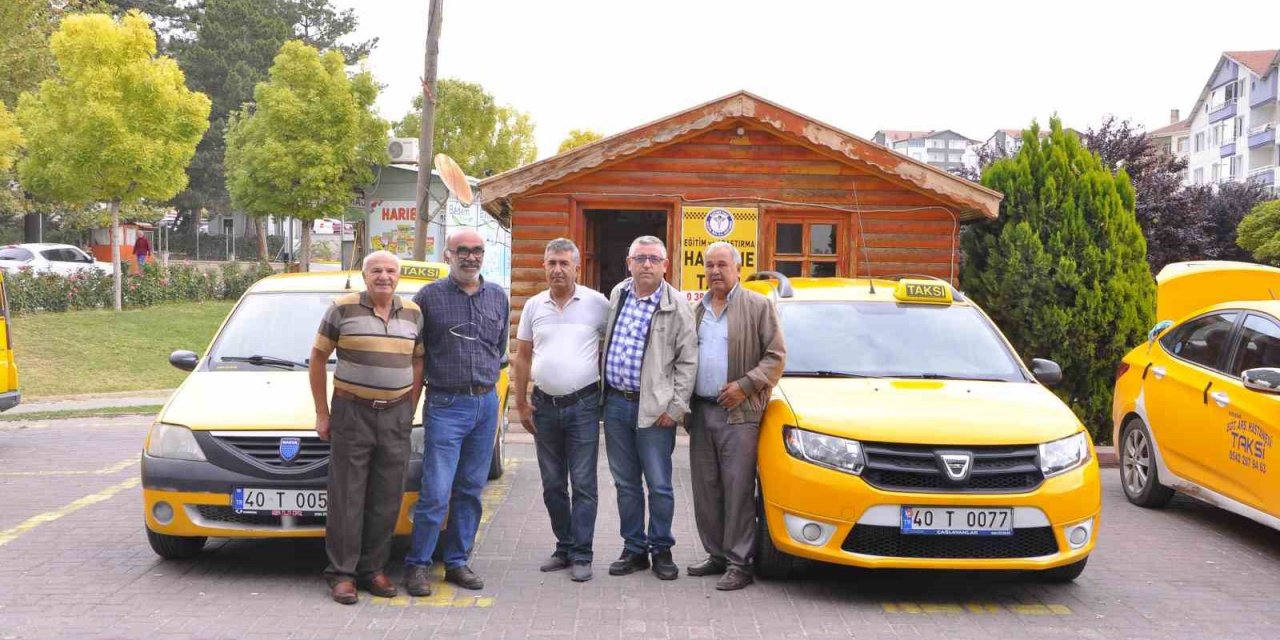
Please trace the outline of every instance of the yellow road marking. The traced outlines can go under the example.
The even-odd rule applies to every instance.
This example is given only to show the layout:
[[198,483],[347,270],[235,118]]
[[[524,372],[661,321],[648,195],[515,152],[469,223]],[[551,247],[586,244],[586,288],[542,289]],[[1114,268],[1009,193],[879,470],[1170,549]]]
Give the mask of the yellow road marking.
[[906,614],[962,614],[966,613],[979,615],[1005,613],[1020,615],[1042,616],[1051,615],[1074,615],[1069,607],[1059,604],[1015,604],[1003,605],[991,603],[966,603],[962,604],[946,603],[927,603],[898,602],[894,603],[880,603],[883,613]]
[[23,534],[43,524],[54,521],[70,514],[80,509],[109,499],[121,491],[135,487],[140,483],[140,478],[134,477],[96,493],[78,499],[57,510],[39,514],[30,518],[16,526],[0,533],[0,547],[16,539]]
[[92,475],[109,475],[117,473],[126,469],[138,463],[138,456],[131,457],[103,468],[91,471],[63,471],[55,470],[33,471],[5,472],[0,472],[0,476],[7,477],[38,476],[69,476]]

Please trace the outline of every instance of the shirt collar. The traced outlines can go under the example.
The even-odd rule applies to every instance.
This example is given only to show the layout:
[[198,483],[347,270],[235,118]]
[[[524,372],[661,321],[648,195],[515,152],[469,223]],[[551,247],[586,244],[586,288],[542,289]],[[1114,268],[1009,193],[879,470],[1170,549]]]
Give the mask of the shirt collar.
[[[368,291],[366,290],[360,292],[359,303],[363,306],[373,310],[374,306]],[[403,308],[402,300],[398,294],[393,294],[391,301],[391,308],[393,312]]]
[[653,293],[648,296],[642,297],[635,295],[634,290],[634,280],[629,278],[626,282],[626,289],[633,298],[643,301],[648,301],[656,303],[660,302],[660,297],[666,284],[665,280],[661,280],[659,286]]
[[[450,276],[445,276],[449,287],[455,291],[468,295],[467,292],[460,287],[455,279]],[[483,276],[479,274],[478,278],[479,286],[476,293],[478,293],[484,290],[485,280]]]
[[[729,291],[726,297],[726,301],[732,301],[739,291],[740,281]],[[709,290],[706,295],[705,294],[700,302],[709,309],[711,308],[711,294]]]
[[[575,283],[573,291],[570,297],[570,302],[580,300],[581,290],[581,286]],[[546,289],[547,297],[546,303],[547,302],[555,305],[555,300],[550,288]]]

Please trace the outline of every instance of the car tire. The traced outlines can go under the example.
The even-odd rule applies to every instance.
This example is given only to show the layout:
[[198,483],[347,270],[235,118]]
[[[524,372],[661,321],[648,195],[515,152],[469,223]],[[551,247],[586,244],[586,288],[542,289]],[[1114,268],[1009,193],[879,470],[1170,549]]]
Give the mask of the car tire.
[[773,542],[764,508],[762,491],[757,483],[756,513],[757,517],[756,534],[756,550],[754,560],[755,574],[767,579],[780,579],[788,577],[794,570],[797,558],[778,549]]
[[1140,419],[1134,418],[1125,424],[1119,445],[1120,471],[1122,488],[1128,500],[1135,505],[1147,508],[1159,508],[1164,506],[1173,498],[1174,490],[1160,483],[1158,470],[1155,461],[1155,446],[1148,430]]
[[495,438],[490,468],[488,474],[488,480],[495,480],[501,478],[505,471],[504,465],[505,447],[505,435],[508,423],[505,411],[505,406],[500,413],[499,422]]
[[177,560],[190,558],[199,554],[207,541],[207,537],[183,537],[157,533],[147,528],[146,531],[149,544],[156,554],[166,559]]
[[1071,582],[1078,578],[1083,573],[1088,560],[1088,556],[1070,564],[1045,570],[1041,570],[1036,573],[1036,577],[1040,582],[1063,584]]

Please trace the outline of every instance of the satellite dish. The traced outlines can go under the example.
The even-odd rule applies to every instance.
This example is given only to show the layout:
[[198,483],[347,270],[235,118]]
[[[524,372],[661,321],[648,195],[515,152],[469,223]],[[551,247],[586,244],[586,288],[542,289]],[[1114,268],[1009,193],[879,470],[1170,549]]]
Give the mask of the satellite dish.
[[435,170],[439,173],[448,191],[464,206],[470,206],[474,198],[471,188],[463,171],[453,159],[444,153],[439,153],[434,156],[433,162]]

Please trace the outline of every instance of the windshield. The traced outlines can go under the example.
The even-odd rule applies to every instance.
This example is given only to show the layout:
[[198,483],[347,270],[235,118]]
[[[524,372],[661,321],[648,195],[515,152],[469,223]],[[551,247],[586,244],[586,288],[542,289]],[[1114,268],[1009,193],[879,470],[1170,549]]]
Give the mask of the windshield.
[[[211,370],[303,370],[309,359],[321,319],[334,300],[345,292],[284,292],[249,294],[238,304],[212,347],[209,359]],[[333,364],[335,355],[331,354],[329,364]],[[290,366],[289,361],[301,366]]]
[[1012,354],[987,320],[974,308],[961,305],[935,305],[870,302],[799,302],[778,304],[787,345],[786,375],[846,375],[883,377],[984,379],[1021,382],[1026,380]]

